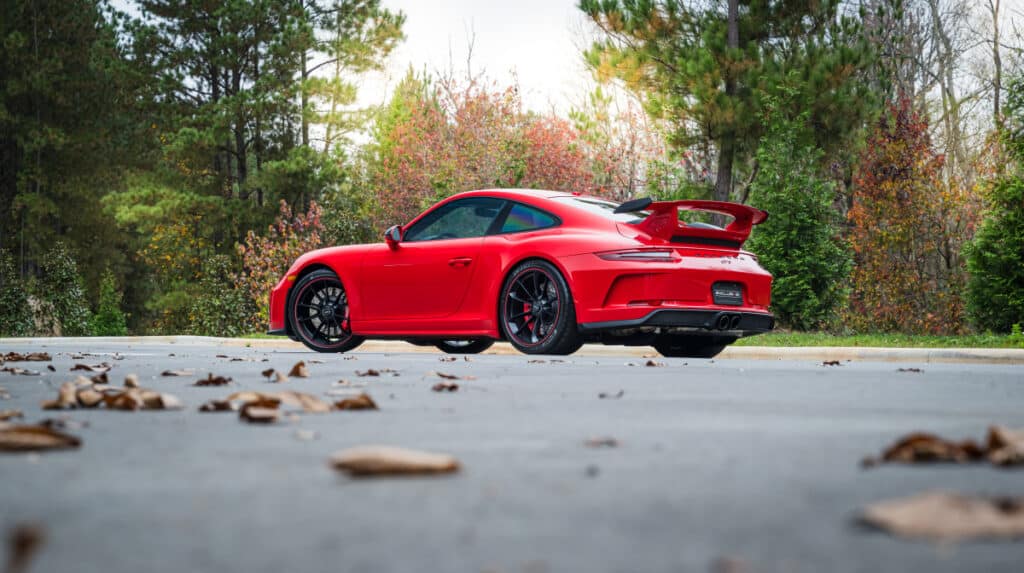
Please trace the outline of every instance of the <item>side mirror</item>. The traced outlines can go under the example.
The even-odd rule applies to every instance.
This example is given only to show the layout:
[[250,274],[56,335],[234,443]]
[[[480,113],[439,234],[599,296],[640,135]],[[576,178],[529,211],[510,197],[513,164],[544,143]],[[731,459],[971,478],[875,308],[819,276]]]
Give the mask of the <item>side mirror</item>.
[[387,229],[384,233],[384,240],[391,249],[396,249],[401,241],[401,226],[395,225]]

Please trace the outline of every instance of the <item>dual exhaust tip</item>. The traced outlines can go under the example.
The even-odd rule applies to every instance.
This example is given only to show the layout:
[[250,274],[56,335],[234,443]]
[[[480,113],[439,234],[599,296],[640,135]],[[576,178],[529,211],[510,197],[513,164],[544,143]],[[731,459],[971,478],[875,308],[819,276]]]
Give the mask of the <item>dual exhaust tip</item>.
[[742,320],[742,316],[740,314],[720,313],[713,321],[712,325],[714,330],[734,330],[738,328]]

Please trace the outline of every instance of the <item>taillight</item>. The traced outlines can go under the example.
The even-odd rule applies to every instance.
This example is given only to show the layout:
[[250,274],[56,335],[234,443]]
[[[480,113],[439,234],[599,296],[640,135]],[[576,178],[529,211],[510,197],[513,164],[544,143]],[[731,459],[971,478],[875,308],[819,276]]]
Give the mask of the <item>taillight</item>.
[[651,262],[672,262],[676,260],[676,256],[674,251],[670,249],[632,249],[634,250],[611,251],[607,252],[597,253],[600,258],[611,261],[628,261]]

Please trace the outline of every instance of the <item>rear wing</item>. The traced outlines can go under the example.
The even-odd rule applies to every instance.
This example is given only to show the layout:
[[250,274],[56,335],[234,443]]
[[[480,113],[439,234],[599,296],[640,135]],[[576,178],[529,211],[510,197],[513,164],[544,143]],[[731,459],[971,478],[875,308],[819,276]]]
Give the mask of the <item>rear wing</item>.
[[[641,211],[645,210],[651,213],[635,226],[649,235],[675,243],[694,244],[739,248],[749,237],[753,226],[764,222],[769,217],[767,212],[742,204],[718,201],[696,200],[654,201],[649,198],[626,201],[615,210],[619,213]],[[680,210],[712,212],[730,215],[734,220],[724,228],[701,224],[687,224],[679,220]]]

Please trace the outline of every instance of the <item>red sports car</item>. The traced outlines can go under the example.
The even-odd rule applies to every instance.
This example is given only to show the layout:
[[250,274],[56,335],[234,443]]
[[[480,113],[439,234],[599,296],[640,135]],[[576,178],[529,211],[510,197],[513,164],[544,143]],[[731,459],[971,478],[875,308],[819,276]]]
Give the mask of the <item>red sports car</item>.
[[[758,265],[757,257],[741,249],[753,226],[767,219],[765,211],[728,202],[632,200],[621,204],[565,192],[526,190],[481,190],[457,194],[433,206],[406,225],[390,227],[384,234],[384,243],[326,248],[301,255],[270,294],[270,334],[284,334],[320,352],[345,352],[358,346],[365,338],[399,339],[423,345],[435,345],[446,352],[477,353],[504,339],[527,354],[571,354],[585,342],[653,346],[666,357],[712,357],[740,337],[771,331],[775,323],[768,309],[772,276]],[[680,211],[709,211],[732,218],[727,226],[683,222]]]

